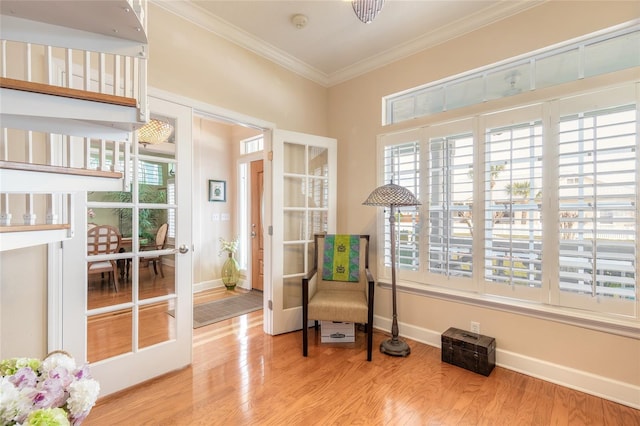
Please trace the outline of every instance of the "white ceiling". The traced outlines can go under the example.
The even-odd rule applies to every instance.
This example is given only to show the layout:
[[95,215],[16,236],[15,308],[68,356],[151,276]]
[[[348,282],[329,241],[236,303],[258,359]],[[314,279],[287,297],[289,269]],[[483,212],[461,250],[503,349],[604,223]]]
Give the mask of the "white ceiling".
[[[372,23],[364,24],[355,16],[350,0],[295,0],[283,1],[261,0],[194,0],[186,1],[164,0],[149,0],[154,3],[298,73],[325,86],[331,86],[424,49],[537,5],[547,0],[503,0],[497,1],[475,0],[387,0],[382,10]],[[306,27],[298,30],[290,20],[294,14],[304,14],[309,18]]]

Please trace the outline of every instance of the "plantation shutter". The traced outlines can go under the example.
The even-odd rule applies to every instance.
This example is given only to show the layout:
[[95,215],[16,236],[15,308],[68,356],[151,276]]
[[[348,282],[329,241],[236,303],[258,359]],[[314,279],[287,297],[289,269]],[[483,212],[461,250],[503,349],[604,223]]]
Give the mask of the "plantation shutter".
[[[384,147],[384,183],[392,182],[408,189],[420,200],[420,190],[419,186],[420,176],[420,148],[419,141]],[[419,206],[396,208],[396,236],[399,241],[397,260],[401,269],[417,271],[419,267]],[[391,266],[391,249],[396,247],[396,243],[390,241],[389,215],[391,210],[385,208],[384,247],[384,261],[386,266]]]
[[542,231],[541,210],[543,163],[542,159],[543,149],[542,124],[540,120],[536,120],[509,126],[487,129],[485,147],[484,178],[485,185],[484,224],[485,234],[484,238],[485,262],[484,275],[485,281],[513,287],[540,288],[542,284]]
[[438,275],[472,277],[472,255],[473,221],[472,213],[473,201],[473,163],[474,159],[473,150],[474,139],[470,133],[433,138],[429,142],[429,223],[430,227],[429,240],[429,271]]
[[559,284],[561,292],[602,297],[611,300],[630,301],[635,299],[636,289],[636,209],[638,175],[636,154],[637,138],[637,115],[635,105],[620,107],[568,115],[561,117],[559,127],[559,215],[558,228],[560,248],[559,253]]

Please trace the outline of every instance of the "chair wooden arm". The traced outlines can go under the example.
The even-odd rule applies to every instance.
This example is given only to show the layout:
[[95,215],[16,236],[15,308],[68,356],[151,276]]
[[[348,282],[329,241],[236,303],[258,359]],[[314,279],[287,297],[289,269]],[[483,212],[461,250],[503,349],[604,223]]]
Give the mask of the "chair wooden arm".
[[365,271],[367,279],[367,280],[369,284],[370,285],[375,282],[372,274],[368,268],[366,268]]
[[317,269],[315,268],[313,268],[301,279],[305,280],[310,281],[317,272]]

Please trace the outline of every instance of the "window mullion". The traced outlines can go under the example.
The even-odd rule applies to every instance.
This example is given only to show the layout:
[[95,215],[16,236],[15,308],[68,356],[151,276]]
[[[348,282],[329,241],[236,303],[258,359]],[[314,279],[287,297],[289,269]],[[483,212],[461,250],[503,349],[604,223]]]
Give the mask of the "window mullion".
[[473,128],[473,137],[477,142],[474,146],[474,153],[473,170],[476,170],[478,178],[474,179],[473,186],[473,198],[475,201],[472,207],[472,217],[477,218],[474,222],[474,237],[472,242],[473,258],[473,269],[475,272],[473,276],[474,284],[475,289],[480,293],[484,293],[486,289],[484,277],[484,265],[486,261],[484,253],[485,233],[486,232],[484,207],[486,200],[485,188],[486,184],[483,171],[485,162],[485,154],[486,134],[485,130],[486,122],[483,116],[474,118],[472,126]]
[[557,305],[559,301],[559,287],[557,283],[557,273],[559,266],[559,235],[557,226],[559,215],[558,193],[559,173],[559,119],[558,102],[554,101],[543,105],[543,121],[546,125],[546,130],[543,134],[543,162],[545,166],[545,172],[542,177],[543,196],[541,201],[542,205],[542,226],[544,238],[542,240],[542,285],[541,302]]

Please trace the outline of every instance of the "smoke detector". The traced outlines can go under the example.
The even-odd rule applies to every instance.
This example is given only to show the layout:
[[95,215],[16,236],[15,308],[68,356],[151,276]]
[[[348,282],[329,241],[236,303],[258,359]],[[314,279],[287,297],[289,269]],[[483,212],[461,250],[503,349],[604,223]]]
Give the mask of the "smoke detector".
[[291,21],[293,24],[297,29],[301,29],[305,27],[306,26],[308,22],[308,18],[306,15],[302,14],[296,14],[291,17]]

